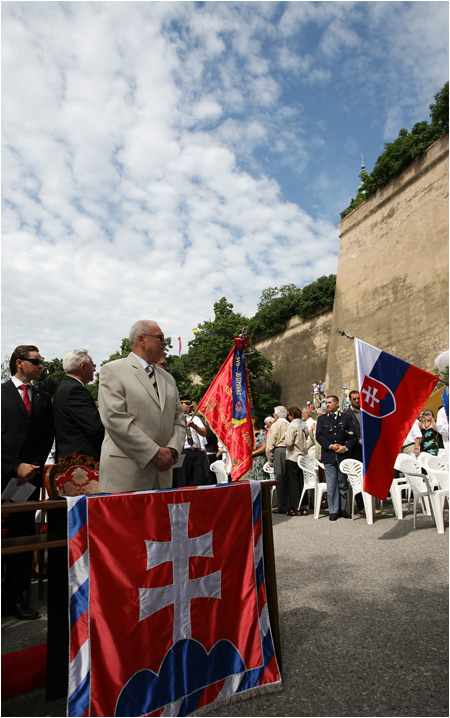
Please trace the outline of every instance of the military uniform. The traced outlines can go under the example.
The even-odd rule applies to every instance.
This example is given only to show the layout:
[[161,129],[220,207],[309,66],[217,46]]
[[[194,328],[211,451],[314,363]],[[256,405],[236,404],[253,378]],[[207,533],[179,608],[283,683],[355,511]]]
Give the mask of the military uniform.
[[[347,480],[344,474],[339,470],[339,465],[342,460],[347,458],[358,442],[358,438],[355,432],[352,419],[346,414],[340,414],[336,412],[330,412],[326,415],[320,415],[317,420],[316,433],[316,440],[322,448],[321,459],[325,467],[327,490],[327,499],[330,516],[338,516],[345,508],[347,501]],[[339,454],[328,448],[334,444],[344,445],[347,449],[346,453]]]

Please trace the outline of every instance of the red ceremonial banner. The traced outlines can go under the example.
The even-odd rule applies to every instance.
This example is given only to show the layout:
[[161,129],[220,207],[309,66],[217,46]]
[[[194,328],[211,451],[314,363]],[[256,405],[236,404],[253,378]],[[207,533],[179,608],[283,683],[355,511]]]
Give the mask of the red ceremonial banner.
[[232,481],[238,481],[250,471],[253,462],[252,451],[255,441],[253,423],[253,408],[247,368],[245,363],[245,392],[246,414],[245,420],[241,420],[238,425],[233,425],[233,410],[234,406],[233,391],[233,362],[237,352],[244,357],[243,350],[247,348],[247,338],[234,338],[235,346],[230,352],[215,378],[198,405],[198,410],[208,421],[212,430],[227,449],[232,463],[231,475]]

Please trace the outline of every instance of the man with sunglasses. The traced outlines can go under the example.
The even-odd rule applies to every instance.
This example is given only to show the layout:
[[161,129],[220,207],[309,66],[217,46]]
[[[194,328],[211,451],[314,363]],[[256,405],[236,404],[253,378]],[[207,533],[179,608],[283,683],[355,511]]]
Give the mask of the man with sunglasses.
[[[14,350],[10,360],[11,379],[1,385],[2,397],[2,491],[12,478],[17,478],[18,484],[29,483],[36,488],[29,498],[36,501],[39,497],[39,488],[42,484],[42,470],[52,445],[54,436],[52,409],[50,396],[32,386],[32,381],[38,379],[42,370],[42,358],[37,347],[32,345],[20,345]],[[24,603],[24,592],[28,584],[32,562],[32,553],[20,553],[5,556],[5,577],[2,588],[2,613],[14,613],[18,619],[27,620],[39,618],[39,613]],[[11,513],[7,520],[7,537],[29,536],[35,534],[35,516],[33,511],[21,513]]]
[[105,430],[105,437],[101,451],[99,488],[103,492],[137,491],[172,487],[172,467],[183,449],[185,434],[185,421],[175,381],[169,373],[155,363],[164,358],[164,350],[167,343],[156,321],[142,320],[135,323],[130,331],[131,353],[125,358],[110,362],[102,366],[99,377],[99,411]]

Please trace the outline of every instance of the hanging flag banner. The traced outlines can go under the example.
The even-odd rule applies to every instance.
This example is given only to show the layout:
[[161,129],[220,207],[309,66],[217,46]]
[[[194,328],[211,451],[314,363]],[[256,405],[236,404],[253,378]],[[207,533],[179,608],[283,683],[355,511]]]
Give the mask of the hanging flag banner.
[[181,338],[179,337],[178,336],[179,352],[179,356],[181,356],[182,346]]
[[246,366],[243,342],[241,342],[235,346],[233,357],[232,366],[232,427],[238,427],[245,423],[247,419],[246,379]]
[[232,697],[280,688],[281,680],[274,650],[266,598],[263,558],[260,483],[253,482],[173,490],[73,497],[68,498],[70,629],[70,651],[68,716],[187,716],[212,703],[218,706]]
[[248,345],[247,336],[243,339],[239,337],[234,339],[234,347],[229,354],[212,383],[198,404],[198,410],[208,421],[212,430],[227,449],[232,464],[231,475],[232,481],[237,481],[246,476],[253,464],[252,451],[254,444],[253,413],[253,406],[245,357],[245,350]]
[[364,483],[364,491],[382,500],[387,498],[394,474],[394,463],[406,437],[418,415],[438,382],[438,377],[362,341],[355,338],[355,346],[360,396]]

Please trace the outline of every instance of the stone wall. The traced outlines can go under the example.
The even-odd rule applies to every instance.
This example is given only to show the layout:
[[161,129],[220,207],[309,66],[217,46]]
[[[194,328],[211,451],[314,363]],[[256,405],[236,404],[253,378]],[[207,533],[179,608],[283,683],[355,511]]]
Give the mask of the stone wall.
[[448,281],[449,277],[448,134],[419,157],[402,173],[340,222],[340,248],[334,309],[320,313],[307,321],[295,316],[287,322],[286,331],[257,343],[256,347],[274,363],[274,381],[280,385],[280,404],[302,406],[311,396],[311,384],[326,375],[326,391],[342,397],[342,387],[357,388],[356,362],[353,342],[336,334],[338,328],[363,340],[429,371],[434,370],[434,359],[439,352],[449,347]]
[[302,407],[308,399],[312,401],[312,383],[325,377],[328,355],[328,347],[332,316],[332,310],[325,310],[306,320],[296,316],[288,320],[285,331],[262,341],[255,343],[255,347],[267,358],[274,363],[273,378],[280,388],[280,396],[279,403],[286,406],[295,405]]
[[448,196],[449,182],[448,153],[448,134],[433,145],[401,174],[343,219],[339,226],[341,240],[334,308],[330,337],[327,370],[327,389],[340,394],[343,384],[354,387],[358,384],[353,342],[336,334],[336,329],[343,329],[348,333],[429,371],[433,369],[435,356],[449,346],[448,332],[449,218]]

